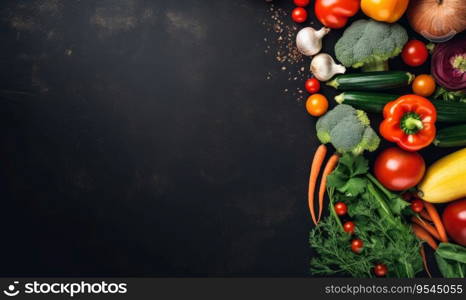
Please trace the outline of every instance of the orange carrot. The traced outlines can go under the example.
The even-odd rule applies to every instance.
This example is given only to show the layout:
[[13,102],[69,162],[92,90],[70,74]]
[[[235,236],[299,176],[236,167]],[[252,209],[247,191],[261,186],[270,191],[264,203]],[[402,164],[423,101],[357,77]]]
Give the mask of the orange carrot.
[[425,252],[423,245],[421,245],[420,248],[420,252],[422,259],[424,267],[425,270],[429,277],[430,278],[432,278],[432,276],[428,267],[428,265]]
[[435,239],[440,240],[439,234],[438,233],[435,227],[421,219],[419,217],[413,216],[411,219],[412,222],[418,225],[431,234]]
[[439,240],[446,243],[448,240],[446,232],[440,217],[434,205],[428,202],[424,202],[424,205],[436,228],[440,238]]
[[308,202],[312,219],[315,225],[317,225],[317,221],[315,216],[314,207],[314,193],[317,181],[318,176],[324,160],[327,152],[327,147],[322,144],[317,149],[314,156],[311,167],[309,179]]
[[430,234],[421,227],[419,225],[413,224],[412,223],[412,228],[415,235],[420,239],[428,243],[434,250],[437,249],[438,245],[437,244]]
[[426,210],[422,210],[419,214],[423,219],[430,221],[432,221],[432,219],[428,213],[427,214]]
[[339,160],[339,156],[336,152],[328,160],[323,172],[319,188],[319,210],[318,214],[317,223],[320,221],[322,213],[323,207],[324,198],[326,189],[327,177],[335,168]]

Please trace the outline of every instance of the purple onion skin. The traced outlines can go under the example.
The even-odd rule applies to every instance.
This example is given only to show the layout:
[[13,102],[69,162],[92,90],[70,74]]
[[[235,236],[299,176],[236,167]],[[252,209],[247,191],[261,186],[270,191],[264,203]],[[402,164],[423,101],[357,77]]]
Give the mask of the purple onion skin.
[[457,58],[461,56],[466,60],[466,36],[461,34],[461,37],[457,37],[447,42],[438,44],[435,46],[431,62],[431,71],[437,83],[450,90],[459,90],[466,89],[466,70],[463,71],[453,66],[453,61]]

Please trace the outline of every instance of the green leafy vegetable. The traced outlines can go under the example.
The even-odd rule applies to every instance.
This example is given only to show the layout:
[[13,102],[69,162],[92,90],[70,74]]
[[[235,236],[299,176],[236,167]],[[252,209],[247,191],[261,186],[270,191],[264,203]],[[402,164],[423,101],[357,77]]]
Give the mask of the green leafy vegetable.
[[[316,275],[350,275],[354,277],[374,277],[372,269],[375,264],[382,263],[388,267],[390,277],[413,277],[422,270],[422,261],[419,251],[420,243],[402,217],[410,209],[406,209],[409,204],[398,196],[385,189],[368,171],[368,161],[363,157],[347,153],[342,156],[336,169],[329,175],[327,184],[330,200],[330,210],[331,214],[310,232],[310,244],[317,254],[311,261],[311,272]],[[348,214],[356,224],[355,235],[365,243],[361,254],[355,254],[350,248],[351,235],[343,231],[341,223],[333,210],[333,202],[342,201],[348,205]]]
[[438,87],[435,93],[432,98],[436,100],[450,101],[455,102],[461,102],[466,103],[466,90],[450,91],[442,87]]
[[448,243],[440,243],[435,253],[435,257],[440,271],[445,278],[462,278],[466,277],[466,248],[459,245]]

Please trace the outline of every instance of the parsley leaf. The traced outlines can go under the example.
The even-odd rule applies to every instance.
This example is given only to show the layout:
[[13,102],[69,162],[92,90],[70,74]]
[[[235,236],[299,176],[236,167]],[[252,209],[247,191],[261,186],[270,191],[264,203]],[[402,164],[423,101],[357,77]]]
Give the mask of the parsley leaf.
[[339,169],[338,172],[344,173],[349,176],[352,177],[360,175],[363,175],[367,173],[369,169],[368,162],[363,156],[356,156],[348,153],[343,155],[340,159],[337,169]]
[[348,180],[344,185],[337,189],[339,191],[347,196],[352,197],[357,196],[365,191],[367,181],[365,178],[353,177]]
[[327,187],[332,187],[337,189],[345,185],[349,178],[344,174],[335,171],[328,175],[327,180]]

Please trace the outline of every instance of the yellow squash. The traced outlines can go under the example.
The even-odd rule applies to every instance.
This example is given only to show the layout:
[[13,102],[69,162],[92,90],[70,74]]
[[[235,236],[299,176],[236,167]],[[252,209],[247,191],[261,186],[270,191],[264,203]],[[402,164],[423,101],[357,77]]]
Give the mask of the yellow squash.
[[393,23],[400,19],[406,10],[409,4],[409,0],[361,0],[361,8],[365,14],[375,20],[384,22]]
[[463,149],[448,155],[437,161],[429,167],[423,180],[418,186],[418,194],[425,201],[433,203],[442,203],[451,201],[466,197],[466,148]]

